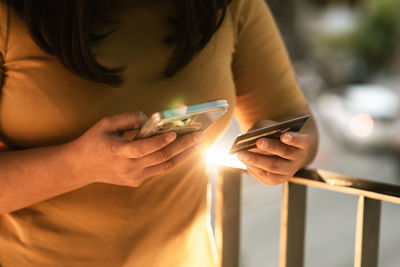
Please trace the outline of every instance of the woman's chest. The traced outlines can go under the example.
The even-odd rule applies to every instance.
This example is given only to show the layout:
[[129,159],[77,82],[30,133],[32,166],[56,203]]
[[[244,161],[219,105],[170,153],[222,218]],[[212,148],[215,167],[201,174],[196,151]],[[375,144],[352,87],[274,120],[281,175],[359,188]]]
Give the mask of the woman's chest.
[[61,143],[76,138],[102,117],[126,111],[140,110],[149,115],[155,112],[181,105],[188,105],[221,98],[227,99],[231,107],[227,114],[215,128],[223,130],[230,120],[235,99],[235,92],[231,69],[231,63],[234,45],[232,28],[229,21],[225,22],[222,29],[213,38],[204,50],[199,53],[186,67],[171,78],[164,77],[163,73],[173,49],[162,42],[169,26],[161,21],[159,16],[153,16],[143,11],[137,10],[130,19],[125,19],[115,32],[96,46],[93,51],[100,64],[112,67],[125,66],[124,76],[125,82],[120,88],[114,88],[89,82],[71,73],[58,63],[56,59],[40,51],[28,36],[22,37],[11,36],[9,46],[18,46],[21,52],[8,54],[6,60],[7,75],[2,91],[0,118],[2,134],[15,144],[26,147]]

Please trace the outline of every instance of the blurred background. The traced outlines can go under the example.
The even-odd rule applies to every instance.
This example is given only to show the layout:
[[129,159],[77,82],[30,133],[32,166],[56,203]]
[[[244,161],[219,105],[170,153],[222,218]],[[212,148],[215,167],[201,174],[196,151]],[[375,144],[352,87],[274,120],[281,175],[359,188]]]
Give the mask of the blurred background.
[[[321,140],[318,155],[311,167],[371,180],[400,185],[400,0],[267,0],[279,26],[293,62],[298,81],[308,100],[318,122]],[[308,195],[305,266],[325,267],[334,266],[353,266],[357,201],[357,197],[309,188]],[[278,266],[281,196],[282,186],[272,187],[264,185],[246,175],[243,179],[240,263],[244,267]],[[383,203],[379,258],[379,266],[395,267],[400,265],[400,205]],[[219,142],[220,147],[229,147],[233,139],[239,132],[239,128],[235,120],[225,135]],[[211,172],[211,180],[215,186],[215,173]]]

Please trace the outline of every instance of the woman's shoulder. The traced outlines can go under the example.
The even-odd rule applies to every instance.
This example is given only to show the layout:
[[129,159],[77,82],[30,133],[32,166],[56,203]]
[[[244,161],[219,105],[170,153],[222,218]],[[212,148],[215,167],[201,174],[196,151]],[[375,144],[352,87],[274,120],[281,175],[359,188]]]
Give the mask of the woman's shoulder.
[[265,0],[232,0],[231,4],[229,6],[230,11],[234,20],[238,20],[242,18],[243,17],[251,16],[254,12],[257,12],[260,8],[264,10],[267,5]]
[[241,37],[243,32],[249,31],[265,34],[271,30],[275,26],[273,18],[267,3],[265,0],[233,0],[229,6],[228,12],[230,13],[232,22],[233,22],[233,27],[235,31],[235,35],[236,43]]

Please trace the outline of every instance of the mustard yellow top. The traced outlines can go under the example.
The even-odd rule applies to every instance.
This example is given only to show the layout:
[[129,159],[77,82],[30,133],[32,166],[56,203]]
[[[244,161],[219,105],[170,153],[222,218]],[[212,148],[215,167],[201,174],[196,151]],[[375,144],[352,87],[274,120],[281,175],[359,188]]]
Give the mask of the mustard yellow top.
[[[187,67],[172,78],[166,78],[161,74],[172,51],[161,42],[169,28],[166,18],[171,10],[170,1],[134,1],[115,11],[122,23],[115,32],[94,48],[100,63],[109,66],[126,66],[124,85],[117,89],[87,81],[67,71],[54,57],[43,52],[32,40],[24,24],[13,11],[0,2],[0,52],[3,57],[1,77],[0,132],[9,142],[25,148],[59,144],[76,138],[104,116],[139,109],[148,114],[183,104],[187,105],[221,98],[229,100],[230,109],[212,128],[206,135],[206,143],[211,145],[229,124],[234,110],[244,130],[258,119],[272,119],[296,110],[307,103],[298,88],[286,53],[276,26],[268,8],[263,0],[233,0],[222,27],[207,46]],[[28,266],[187,266],[196,267],[215,266],[206,225],[207,205],[206,193],[208,180],[201,153],[197,153],[165,174],[152,178],[138,189],[98,183],[56,197],[12,213],[0,215],[0,267]]]

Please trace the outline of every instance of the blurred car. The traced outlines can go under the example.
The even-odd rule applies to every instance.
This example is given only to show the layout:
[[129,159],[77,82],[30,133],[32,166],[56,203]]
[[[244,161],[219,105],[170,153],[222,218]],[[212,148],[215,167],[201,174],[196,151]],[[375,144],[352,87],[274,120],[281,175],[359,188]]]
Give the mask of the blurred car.
[[400,97],[395,91],[389,88],[377,85],[368,84],[362,85],[350,85],[341,90],[333,92],[325,93],[319,97],[317,104],[317,108],[322,119],[322,123],[326,124],[330,134],[350,148],[356,148],[366,150],[394,150],[400,135]]

